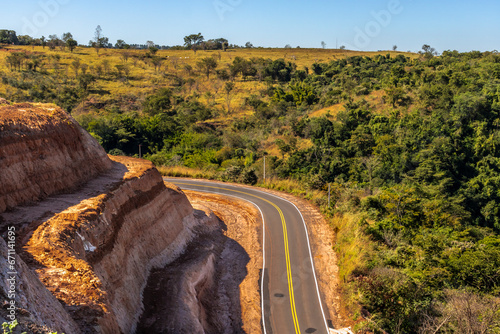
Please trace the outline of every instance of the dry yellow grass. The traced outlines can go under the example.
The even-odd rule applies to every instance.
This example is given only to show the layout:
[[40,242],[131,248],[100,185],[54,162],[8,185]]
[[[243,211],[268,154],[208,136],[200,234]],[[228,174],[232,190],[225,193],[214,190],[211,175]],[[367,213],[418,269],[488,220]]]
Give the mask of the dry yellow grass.
[[207,179],[214,179],[214,173],[212,172],[199,169],[195,169],[182,166],[157,166],[157,168],[163,176],[174,177],[200,178]]
[[325,205],[327,197],[326,191],[308,189],[304,187],[304,184],[296,180],[290,179],[280,179],[275,177],[271,177],[257,184],[259,187],[281,191],[303,198],[318,206]]
[[324,116],[329,118],[332,117],[336,116],[340,111],[344,110],[344,105],[343,103],[339,103],[332,106],[321,109],[313,112],[309,114],[309,117],[322,117]]
[[[320,49],[277,49],[265,48],[237,49],[224,51],[199,51],[195,52],[188,50],[159,50],[156,54],[164,59],[160,69],[156,70],[145,56],[148,50],[133,50],[101,49],[98,54],[93,48],[77,47],[72,54],[68,51],[52,50],[48,48],[25,46],[5,46],[0,52],[0,71],[9,71],[4,58],[11,52],[19,51],[47,55],[43,69],[51,73],[55,72],[57,65],[60,75],[72,78],[76,76],[75,69],[72,64],[76,60],[88,67],[87,73],[96,73],[99,68],[104,72],[117,72],[117,65],[124,65],[128,70],[127,80],[98,80],[94,88],[109,92],[109,96],[114,97],[125,95],[131,95],[142,97],[160,87],[172,87],[173,77],[179,77],[186,81],[192,78],[190,83],[184,85],[180,94],[185,95],[197,95],[201,101],[219,111],[218,120],[225,120],[251,114],[252,110],[244,104],[245,98],[253,94],[260,96],[261,91],[267,87],[264,82],[236,80],[234,89],[231,93],[230,113],[227,112],[227,95],[224,89],[224,81],[217,79],[214,74],[208,79],[197,71],[196,66],[197,62],[203,58],[213,56],[219,61],[218,69],[226,68],[238,56],[246,59],[255,58],[277,59],[282,58],[290,62],[295,63],[298,69],[309,68],[316,62],[326,62],[355,55],[368,56],[373,56],[377,54],[390,54],[394,56],[401,53],[392,51],[374,52],[359,52],[344,50]],[[6,93],[7,85],[0,83],[0,93]],[[107,99],[101,95],[98,99]],[[61,57],[56,62],[55,57]],[[333,106],[334,111],[339,106]],[[413,54],[404,54],[413,57]],[[191,66],[192,70],[185,69]]]
[[339,267],[339,276],[342,282],[345,282],[350,275],[357,269],[364,268],[366,265],[367,257],[373,250],[373,243],[361,230],[360,224],[361,218],[359,215],[346,213],[342,214],[337,214],[330,219],[330,223],[334,228],[336,232],[336,242],[335,249],[338,255]]
[[[357,96],[353,99],[355,103],[363,99],[371,106],[373,110],[383,113],[385,105],[383,99],[385,95],[385,90],[376,90],[365,96]],[[339,103],[334,105],[311,112],[308,116],[311,117],[320,117],[335,118],[339,112],[345,110],[345,103]]]

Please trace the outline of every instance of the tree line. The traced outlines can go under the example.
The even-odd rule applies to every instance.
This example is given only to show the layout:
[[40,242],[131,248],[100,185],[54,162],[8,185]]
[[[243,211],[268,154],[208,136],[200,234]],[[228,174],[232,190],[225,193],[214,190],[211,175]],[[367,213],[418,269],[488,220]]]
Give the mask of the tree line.
[[[201,33],[188,35],[184,37],[184,44],[173,46],[159,45],[151,41],[149,41],[144,44],[128,44],[122,39],[118,39],[115,44],[112,44],[107,37],[103,35],[101,26],[97,26],[95,32],[95,36],[87,45],[79,44],[73,37],[71,33],[65,33],[60,37],[56,34],[49,35],[48,37],[42,36],[37,38],[27,35],[22,35],[18,36],[16,32],[12,30],[0,30],[0,44],[35,46],[50,47],[51,49],[68,47],[72,50],[77,46],[83,46],[103,48],[130,49],[148,49],[152,47],[163,50],[172,49],[180,49],[197,51],[198,50],[225,50],[229,48],[241,48],[242,46],[231,44],[224,38],[208,39],[207,41]],[[250,48],[254,47],[252,43],[247,42],[244,48]]]

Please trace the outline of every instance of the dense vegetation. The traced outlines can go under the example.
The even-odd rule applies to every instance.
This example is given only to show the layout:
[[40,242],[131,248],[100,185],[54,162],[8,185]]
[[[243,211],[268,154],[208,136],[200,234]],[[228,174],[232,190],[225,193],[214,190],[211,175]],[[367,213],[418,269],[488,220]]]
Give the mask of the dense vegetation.
[[[71,111],[83,126],[112,154],[137,154],[140,143],[144,156],[160,166],[183,166],[201,170],[209,177],[252,184],[262,181],[263,156],[267,156],[267,176],[295,180],[297,185],[311,192],[332,185],[334,202],[331,208],[326,208],[326,198],[315,197],[316,204],[322,205],[338,232],[337,248],[346,298],[356,319],[369,319],[359,326],[394,333],[476,333],[500,331],[500,54],[475,52],[465,53],[445,52],[439,57],[427,51],[417,55],[347,56],[299,67],[293,59],[235,56],[223,63],[217,54],[198,54],[197,62],[180,69],[155,66],[156,52],[128,55],[152,70],[155,90],[138,90],[136,94],[109,94],[105,82],[119,82],[137,90],[140,75],[127,61],[107,70],[101,61],[82,71],[81,65],[68,65],[65,70],[53,67],[57,55],[10,54],[5,60],[11,69],[0,72],[4,90],[0,94],[8,99],[55,102]],[[235,87],[240,87],[241,102],[234,105]],[[20,57],[20,63],[8,57]]]

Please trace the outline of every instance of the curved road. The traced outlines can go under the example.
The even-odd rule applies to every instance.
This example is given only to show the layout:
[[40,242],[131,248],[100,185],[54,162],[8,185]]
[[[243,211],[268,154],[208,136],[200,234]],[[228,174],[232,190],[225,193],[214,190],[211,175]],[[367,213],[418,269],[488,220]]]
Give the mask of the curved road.
[[261,302],[264,334],[293,334],[306,333],[325,334],[329,333],[325,312],[321,299],[315,273],[308,235],[302,215],[296,206],[287,200],[260,190],[219,183],[169,178],[165,180],[176,185],[182,189],[233,196],[250,202],[257,206],[261,212],[264,226],[263,233],[263,266],[264,270],[261,274]]

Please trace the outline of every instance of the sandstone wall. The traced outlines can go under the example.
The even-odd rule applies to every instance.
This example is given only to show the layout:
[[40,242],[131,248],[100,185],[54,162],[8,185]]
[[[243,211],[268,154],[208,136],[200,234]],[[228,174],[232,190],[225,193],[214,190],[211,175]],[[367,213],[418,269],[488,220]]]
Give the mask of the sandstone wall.
[[62,110],[54,105],[46,104],[27,104],[0,105],[0,213],[24,203],[37,201],[53,194],[75,188],[111,167],[111,162],[102,148],[97,141],[81,128],[74,119]]
[[[16,283],[15,296],[16,317],[20,323],[33,322],[38,328],[43,327],[63,333],[70,333],[79,334],[81,332],[77,325],[65,310],[61,304],[45,287],[40,281],[35,273],[33,273],[19,256],[9,254],[7,244],[1,237],[0,240],[0,293],[1,299],[10,302],[12,291],[12,283]],[[11,321],[10,315],[10,311],[7,307],[5,318],[0,316],[0,322]],[[15,261],[16,267],[15,271],[5,269],[10,267],[9,262]]]
[[129,171],[125,176],[122,183],[108,193],[84,201],[54,216],[37,229],[28,243],[27,250],[40,265],[37,270],[39,276],[50,291],[60,300],[64,302],[76,321],[86,332],[119,333],[133,333],[139,316],[142,311],[142,295],[151,268],[164,266],[178,257],[193,236],[193,228],[212,218],[206,217],[195,217],[191,206],[185,195],[173,186],[166,187],[159,173],[150,162],[129,158],[112,158],[118,162],[125,164]]
[[[133,333],[142,309],[142,295],[151,268],[164,266],[177,258],[194,236],[196,227],[217,218],[195,213],[185,195],[173,185],[165,185],[160,174],[149,161],[130,158],[108,157],[98,143],[67,114],[53,105],[30,104],[0,105],[0,225],[4,228],[13,225],[22,233],[22,244],[17,245],[18,261],[20,305],[27,310],[17,309],[19,314],[28,312],[27,319],[65,333]],[[40,215],[25,221],[15,220],[16,212],[26,210],[31,213],[40,211]],[[0,272],[7,272],[4,254],[5,243],[0,243]],[[56,201],[69,204],[68,197],[79,201],[63,208],[46,208]],[[86,187],[97,180],[102,185],[89,191]],[[0,283],[0,294],[4,294],[5,284]],[[15,206],[31,204],[20,211]]]

